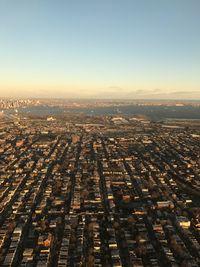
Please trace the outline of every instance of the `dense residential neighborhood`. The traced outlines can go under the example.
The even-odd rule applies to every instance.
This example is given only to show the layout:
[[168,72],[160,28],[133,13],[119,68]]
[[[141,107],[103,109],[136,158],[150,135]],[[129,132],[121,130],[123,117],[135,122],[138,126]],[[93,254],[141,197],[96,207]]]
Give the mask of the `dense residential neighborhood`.
[[70,114],[61,119],[50,116],[46,118],[38,118],[19,116],[1,117],[0,128],[0,266],[5,267],[29,266],[38,267],[56,266],[60,267],[85,266],[155,266],[187,266],[196,267],[200,265],[200,141],[200,129],[197,124],[152,122],[146,119],[129,118],[121,116],[110,116],[92,117],[84,115],[80,116]]

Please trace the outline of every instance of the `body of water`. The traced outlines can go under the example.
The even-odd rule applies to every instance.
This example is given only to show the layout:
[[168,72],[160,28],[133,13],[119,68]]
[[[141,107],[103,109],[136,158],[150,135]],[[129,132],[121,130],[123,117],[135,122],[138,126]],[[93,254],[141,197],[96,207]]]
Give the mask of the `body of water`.
[[[106,116],[113,115],[125,115],[134,116],[143,115],[153,120],[172,119],[200,119],[200,107],[192,106],[146,106],[132,105],[130,106],[126,106],[114,107],[116,106],[108,107],[84,108],[73,108],[67,109],[60,107],[39,106],[35,107],[17,108],[18,113],[38,115],[50,116],[62,114],[71,112],[76,113],[83,113],[89,115],[108,115]],[[3,111],[7,114],[15,114],[17,110],[13,109]]]

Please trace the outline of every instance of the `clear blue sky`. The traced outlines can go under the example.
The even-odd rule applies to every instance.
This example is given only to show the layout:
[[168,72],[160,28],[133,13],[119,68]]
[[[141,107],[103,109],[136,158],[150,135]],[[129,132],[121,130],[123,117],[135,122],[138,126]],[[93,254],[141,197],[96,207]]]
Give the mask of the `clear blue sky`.
[[200,0],[194,0],[68,0],[0,0],[0,96],[77,97],[122,98],[200,98]]

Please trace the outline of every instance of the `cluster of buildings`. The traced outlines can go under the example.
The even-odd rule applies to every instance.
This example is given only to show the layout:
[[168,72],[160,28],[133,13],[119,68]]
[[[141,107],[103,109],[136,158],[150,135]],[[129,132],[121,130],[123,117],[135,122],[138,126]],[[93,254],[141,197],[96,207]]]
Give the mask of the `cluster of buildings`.
[[43,267],[56,266],[60,267],[85,266],[89,267],[112,266],[118,267],[123,266],[156,266],[187,266],[196,267],[200,265],[200,190],[199,173],[200,154],[199,129],[164,127],[156,123],[150,123],[133,120],[132,125],[126,125],[123,120],[121,124],[106,118],[105,125],[94,123],[67,123],[62,120],[20,119],[16,121],[2,117],[0,125],[0,266],[5,267]]
[[0,99],[0,109],[4,110],[5,109],[15,109],[23,107],[32,106],[39,104],[39,101],[38,100],[22,99]]

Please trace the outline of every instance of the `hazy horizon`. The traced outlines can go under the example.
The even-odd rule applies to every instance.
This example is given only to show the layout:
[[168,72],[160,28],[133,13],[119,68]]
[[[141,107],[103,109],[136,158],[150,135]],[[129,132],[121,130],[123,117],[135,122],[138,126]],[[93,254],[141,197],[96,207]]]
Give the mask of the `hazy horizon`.
[[0,97],[39,98],[108,99],[186,100],[200,100],[200,35],[198,34],[200,26],[200,0],[174,0],[164,1],[154,0],[150,1],[146,0],[137,1],[131,0],[121,1],[117,0],[85,1],[56,1],[50,0],[38,1],[13,0],[0,2],[0,90]]

